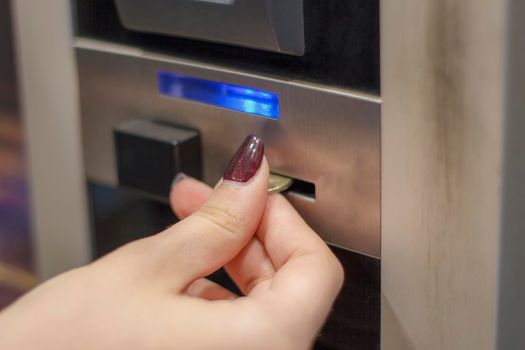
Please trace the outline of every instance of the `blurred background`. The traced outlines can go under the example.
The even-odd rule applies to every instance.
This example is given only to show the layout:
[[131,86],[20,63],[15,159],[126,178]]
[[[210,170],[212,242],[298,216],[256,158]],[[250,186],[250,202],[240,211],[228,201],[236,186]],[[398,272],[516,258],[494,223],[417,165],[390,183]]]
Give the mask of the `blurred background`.
[[9,1],[1,0],[0,5],[0,308],[4,307],[25,291],[32,287],[36,281],[34,274],[31,246],[30,200],[28,186],[26,160],[24,154],[24,136],[18,98],[15,59]]

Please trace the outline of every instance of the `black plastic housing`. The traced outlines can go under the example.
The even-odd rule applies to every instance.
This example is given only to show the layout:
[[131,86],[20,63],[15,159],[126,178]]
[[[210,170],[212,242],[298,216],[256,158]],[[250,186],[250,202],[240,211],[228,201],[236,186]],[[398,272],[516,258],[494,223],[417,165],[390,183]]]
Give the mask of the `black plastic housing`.
[[380,11],[379,0],[304,0],[304,9],[305,51],[303,56],[293,56],[254,49],[181,38],[166,35],[143,33],[126,29],[120,21],[114,0],[76,0],[77,32],[78,36],[119,43],[189,59],[260,73],[272,75],[286,79],[299,80],[357,90],[376,95],[380,95],[380,54],[379,27]]

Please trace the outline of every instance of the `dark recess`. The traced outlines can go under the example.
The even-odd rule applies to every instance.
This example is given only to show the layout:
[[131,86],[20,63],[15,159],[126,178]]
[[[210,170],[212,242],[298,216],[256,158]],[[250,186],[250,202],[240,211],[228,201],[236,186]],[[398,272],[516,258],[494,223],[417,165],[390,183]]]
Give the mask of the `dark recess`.
[[294,179],[294,181],[290,187],[285,191],[288,192],[301,195],[312,199],[315,199],[316,195],[315,190],[315,184],[301,180],[297,179]]
[[304,56],[297,57],[251,49],[177,38],[160,35],[135,32],[125,29],[119,21],[114,1],[102,0],[76,0],[77,32],[79,36],[101,39],[141,47],[148,50],[170,54],[211,63],[279,76],[288,79],[300,80],[346,88],[379,95],[380,91],[379,48],[379,0],[305,0],[305,30],[306,52]]

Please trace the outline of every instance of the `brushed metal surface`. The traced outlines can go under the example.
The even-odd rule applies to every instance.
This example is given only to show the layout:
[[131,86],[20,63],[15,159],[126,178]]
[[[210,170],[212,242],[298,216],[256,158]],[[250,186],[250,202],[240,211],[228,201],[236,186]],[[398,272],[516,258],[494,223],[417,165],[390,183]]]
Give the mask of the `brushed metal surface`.
[[[112,134],[113,127],[124,121],[139,118],[161,120],[200,130],[202,136],[204,180],[211,185],[218,182],[229,159],[247,134],[252,133],[265,139],[267,157],[272,170],[278,173],[314,183],[316,187],[316,200],[291,194],[287,196],[310,225],[328,242],[375,257],[380,256],[380,102],[378,98],[245,73],[178,59],[88,39],[78,39],[76,46],[78,63],[85,167],[88,179],[110,185],[116,185],[116,174]],[[206,79],[248,86],[277,93],[280,97],[281,119],[277,121],[201,104],[164,97],[159,94],[157,84],[158,71],[171,71]]]

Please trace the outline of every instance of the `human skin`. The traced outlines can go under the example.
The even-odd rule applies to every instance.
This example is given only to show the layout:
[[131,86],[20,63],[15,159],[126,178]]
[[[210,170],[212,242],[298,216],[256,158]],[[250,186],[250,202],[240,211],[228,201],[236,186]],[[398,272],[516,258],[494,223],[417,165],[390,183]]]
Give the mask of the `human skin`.
[[[224,179],[213,189],[192,178],[182,177],[174,184],[170,196],[171,205],[181,221],[160,233],[128,244],[86,266],[69,271],[42,284],[0,313],[0,349],[266,349],[306,349],[310,347],[328,314],[343,281],[343,270],[338,260],[316,233],[311,230],[281,194],[267,194],[269,168],[263,157],[257,172],[245,182]],[[204,278],[223,266],[242,292],[243,296],[238,296]]]

